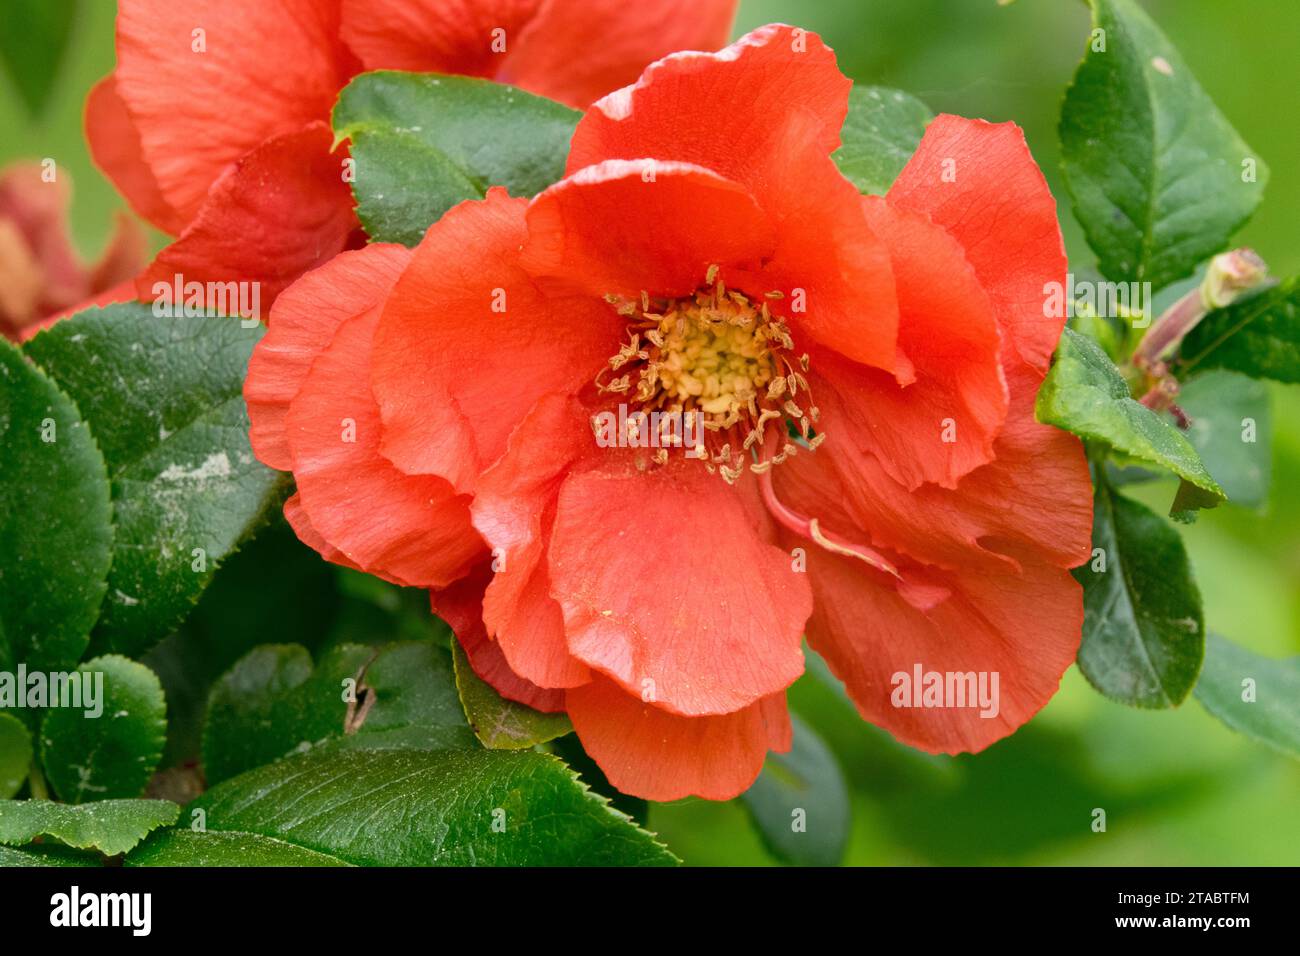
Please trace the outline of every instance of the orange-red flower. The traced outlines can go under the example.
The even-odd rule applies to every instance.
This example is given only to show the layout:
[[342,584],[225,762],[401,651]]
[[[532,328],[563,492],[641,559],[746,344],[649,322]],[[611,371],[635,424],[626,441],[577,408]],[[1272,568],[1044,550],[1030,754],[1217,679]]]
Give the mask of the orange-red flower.
[[87,266],[75,252],[68,235],[68,211],[71,195],[67,174],[35,163],[14,163],[0,171],[0,334],[15,340],[28,337],[57,316],[74,306],[96,304],[100,297],[112,299],[128,295],[126,283],[143,265],[147,249],[143,232],[135,221],[119,215],[110,241],[96,263]]
[[651,61],[678,48],[716,48],[725,43],[737,0],[328,0],[261,0],[237,4],[223,0],[120,0],[117,22],[117,67],[93,89],[86,106],[86,130],[95,160],[141,216],[177,238],[137,283],[146,298],[155,282],[181,274],[189,281],[259,281],[267,304],[298,275],[361,241],[348,187],[341,174],[341,155],[331,155],[330,111],[341,87],[360,70],[391,68],[493,77],[580,106],[630,81]]
[[[1077,650],[1082,619],[1081,591],[1067,570],[1087,557],[1091,519],[1086,462],[1076,439],[1034,422],[1032,406],[1062,324],[1043,315],[1043,287],[1066,276],[1054,201],[1017,127],[939,116],[887,197],[860,197],[832,162],[851,87],[815,35],[770,25],[716,54],[678,53],[650,66],[638,82],[597,102],[577,127],[566,178],[530,201],[498,191],[449,211],[413,252],[384,245],[344,254],[286,291],[252,360],[246,389],[258,457],[296,474],[299,492],[286,511],[302,537],[331,559],[434,591],[434,608],[451,623],[477,671],[506,695],[545,710],[566,710],[585,747],[619,789],[651,799],[734,797],[756,777],[767,751],[790,744],[784,690],[803,672],[802,636],[830,662],[865,718],[926,751],[976,751],[1014,731],[1047,702]],[[896,675],[998,673],[996,708],[900,699]]]

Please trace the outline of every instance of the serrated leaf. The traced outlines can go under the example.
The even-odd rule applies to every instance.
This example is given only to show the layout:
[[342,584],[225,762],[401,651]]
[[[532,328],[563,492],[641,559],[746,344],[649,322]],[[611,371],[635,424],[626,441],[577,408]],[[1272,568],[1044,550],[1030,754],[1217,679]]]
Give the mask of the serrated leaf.
[[1267,385],[1238,374],[1220,370],[1198,376],[1183,385],[1177,402],[1192,420],[1186,433],[1207,469],[1223,489],[1230,503],[1247,507],[1261,507],[1267,499],[1272,467],[1272,426],[1271,397]]
[[[1260,201],[1269,173],[1264,163],[1236,132],[1198,84],[1171,43],[1133,0],[1092,0],[1093,29],[1086,54],[1064,99],[1059,127],[1063,169],[1076,214],[1099,261],[1101,272],[1110,280],[1151,282],[1155,291],[1192,272],[1201,261],[1225,247],[1231,235],[1249,218]],[[1255,181],[1246,181],[1252,167]]]
[[34,670],[55,671],[71,667],[83,654],[105,593],[113,542],[109,485],[101,452],[75,404],[51,379],[27,362],[7,340],[0,340],[0,456],[5,476],[0,485],[0,670],[11,671],[21,661]]
[[177,804],[163,800],[114,799],[74,806],[45,800],[0,801],[0,844],[22,845],[41,837],[51,837],[68,846],[79,849],[95,849],[111,857],[131,850],[151,831],[175,823],[181,810]]
[[842,145],[832,155],[842,174],[864,194],[884,195],[915,151],[933,114],[922,101],[900,90],[855,84],[850,93],[848,113],[841,132]]
[[505,186],[512,196],[533,196],[562,177],[572,133],[581,114],[560,104],[504,84],[469,77],[379,71],[358,75],[343,89],[332,115],[336,137],[350,140],[355,169],[354,193],[358,202],[358,215],[372,240],[416,245],[433,222],[462,200],[482,198],[491,185]]
[[92,640],[92,653],[111,651],[136,657],[167,634],[195,604],[217,568],[280,499],[283,479],[254,459],[248,440],[248,420],[241,387],[249,355],[264,330],[260,325],[245,329],[239,319],[222,317],[157,318],[148,304],[131,303],[84,311],[39,334],[26,345],[26,352],[77,402],[100,444],[112,482],[116,539],[108,592]]
[[43,113],[60,74],[59,68],[68,47],[73,24],[77,21],[78,0],[6,0],[4,29],[0,33],[0,62],[30,114],[35,118]]
[[0,712],[0,799],[8,799],[18,792],[27,778],[33,757],[33,749],[31,735],[27,727],[12,714]]
[[1072,432],[1090,442],[1103,445],[1134,462],[1170,471],[1183,480],[1172,510],[1176,514],[1196,508],[1213,507],[1225,499],[1224,493],[1204,466],[1192,444],[1175,425],[1131,397],[1127,383],[1106,354],[1090,339],[1067,328],[1063,333],[1053,364],[1037,396],[1036,415],[1039,421]]
[[486,748],[511,750],[526,749],[562,736],[574,730],[566,714],[544,713],[503,697],[490,685],[475,673],[459,643],[453,639],[451,645],[455,668],[455,681],[464,714],[478,739]]
[[427,642],[402,642],[379,649],[347,644],[331,649],[314,668],[307,649],[292,644],[256,647],[217,682],[211,694],[203,736],[204,766],[209,783],[215,783],[293,753],[319,747],[338,749],[431,749],[478,746],[459,708],[449,656],[441,647]]
[[750,814],[765,844],[778,859],[798,865],[833,866],[841,862],[849,838],[850,808],[846,784],[834,754],[807,724],[792,715],[793,739],[790,753],[769,753],[761,775],[740,799]]
[[1208,636],[1204,668],[1195,690],[1196,697],[1208,711],[1232,729],[1293,757],[1300,757],[1300,657],[1281,660],[1262,657],[1212,633]]
[[1254,378],[1266,378],[1291,384],[1300,383],[1300,277],[1293,277],[1260,293],[1238,301],[1225,308],[1212,311],[1186,336],[1180,348],[1177,372],[1183,377],[1210,369],[1221,368],[1239,372]]
[[48,710],[41,726],[40,740],[41,760],[48,782],[61,800],[71,803],[135,797],[142,794],[161,757],[165,740],[166,704],[158,677],[144,665],[117,655],[106,655],[86,662],[78,668],[85,688],[87,679],[100,686],[94,675],[102,675],[102,695],[97,716],[87,708],[59,707]]
[[[554,757],[536,752],[505,752],[476,749],[429,751],[357,751],[305,754],[254,770],[219,785],[190,806],[204,811],[207,832],[243,832],[269,837],[359,866],[463,866],[672,865],[676,859],[647,833],[582,786],[572,772]],[[136,859],[150,855],[177,857],[180,831],[164,831],[152,836],[136,853]]]
[[1117,493],[1102,476],[1095,475],[1093,558],[1072,573],[1084,588],[1084,627],[1077,661],[1084,676],[1100,693],[1123,703],[1146,708],[1167,708],[1179,705],[1195,685],[1204,654],[1205,636],[1201,597],[1192,575],[1182,538],[1170,524],[1144,506]]

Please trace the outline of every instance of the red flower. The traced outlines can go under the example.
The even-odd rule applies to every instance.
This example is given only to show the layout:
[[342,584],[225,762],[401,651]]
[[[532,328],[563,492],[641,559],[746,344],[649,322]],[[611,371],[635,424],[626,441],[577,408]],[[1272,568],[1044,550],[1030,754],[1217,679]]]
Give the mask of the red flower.
[[[300,481],[290,519],[323,554],[406,583],[428,585],[481,675],[506,695],[546,710],[566,709],[586,749],[619,789],[651,799],[735,796],[756,777],[767,750],[789,746],[784,691],[803,669],[803,635],[844,682],[864,717],[918,748],[947,752],[978,750],[1016,730],[1052,697],[1080,642],[1081,592],[1067,570],[1087,557],[1091,519],[1085,458],[1075,438],[1034,422],[1032,405],[1062,324],[1043,315],[1043,285],[1066,277],[1054,202],[1016,127],[940,116],[887,197],[860,197],[833,164],[850,85],[815,35],[769,25],[717,54],[675,54],[651,66],[637,84],[598,101],[574,134],[567,177],[531,201],[497,191],[450,211],[411,254],[381,246],[343,256],[288,291],[251,363],[247,388],[257,454]],[[996,714],[941,699],[937,707],[898,706],[895,675],[998,673]],[[692,447],[640,447],[667,427],[701,422],[702,461]],[[470,524],[491,551],[496,573],[467,544]],[[636,411],[670,413],[635,430],[625,424]],[[356,442],[339,442],[340,421],[356,422]]]
[[0,171],[0,333],[14,340],[28,338],[46,324],[79,304],[84,307],[123,296],[126,282],[142,267],[147,251],[141,227],[123,215],[118,218],[110,242],[96,263],[87,267],[73,249],[68,234],[68,212],[71,191],[65,172],[49,179],[40,164],[13,164]]
[[267,304],[297,276],[360,240],[349,190],[341,175],[341,155],[332,156],[329,114],[340,88],[358,71],[385,68],[436,71],[494,77],[579,106],[634,79],[644,64],[681,47],[715,48],[725,42],[737,0],[471,0],[262,0],[242,4],[221,0],[120,0],[117,24],[117,68],[93,89],[86,106],[86,131],[95,160],[141,215],[179,240],[164,250],[136,286],[147,299],[154,283],[181,274],[189,281],[259,281]]

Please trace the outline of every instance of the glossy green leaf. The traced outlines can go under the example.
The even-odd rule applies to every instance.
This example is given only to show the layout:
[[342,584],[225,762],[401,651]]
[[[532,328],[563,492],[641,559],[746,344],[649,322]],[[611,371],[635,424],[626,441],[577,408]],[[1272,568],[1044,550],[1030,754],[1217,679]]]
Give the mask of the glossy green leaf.
[[1096,478],[1092,558],[1073,572],[1084,588],[1084,628],[1077,660],[1081,671],[1094,687],[1109,698],[1142,708],[1167,708],[1179,705],[1195,685],[1205,650],[1205,633],[1200,593],[1194,581],[1181,535],[1165,520],[1142,505],[1117,493],[1103,478]]
[[1072,432],[1090,442],[1105,446],[1135,463],[1168,470],[1183,480],[1172,510],[1177,515],[1197,508],[1212,507],[1224,500],[1224,493],[1207,470],[1190,442],[1172,422],[1133,399],[1120,372],[1102,350],[1088,338],[1067,328],[1063,333],[1055,358],[1037,397],[1036,414],[1039,421]]
[[[476,750],[312,752],[256,769],[214,787],[191,806],[204,811],[207,831],[256,833],[360,866],[464,866],[671,865],[675,858],[649,834],[584,787],[572,772],[554,757],[539,753]],[[154,836],[139,852],[176,856],[175,840],[194,841],[167,830]]]
[[840,863],[848,841],[850,824],[850,807],[847,786],[834,754],[809,725],[792,716],[793,740],[790,752],[784,754],[770,753],[759,777],[740,799],[749,812],[765,844],[778,859],[799,865],[832,866]]
[[1262,507],[1267,500],[1272,468],[1272,425],[1271,396],[1267,385],[1238,374],[1217,370],[1197,377],[1184,384],[1177,402],[1191,419],[1191,427],[1185,432],[1207,469],[1223,489],[1232,504],[1248,507]]
[[12,714],[0,712],[0,799],[8,799],[18,792],[27,778],[33,755],[33,748],[31,734],[26,726]]
[[923,102],[907,93],[889,88],[855,84],[850,93],[848,114],[841,132],[842,145],[832,156],[842,172],[862,193],[884,195],[915,151],[933,114]]
[[1076,214],[1098,259],[1102,274],[1114,281],[1151,282],[1155,291],[1192,272],[1199,263],[1226,246],[1231,235],[1249,218],[1260,201],[1269,171],[1261,158],[1244,142],[1198,84],[1174,47],[1134,0],[1092,0],[1093,26],[1086,54],[1065,97],[1059,126],[1064,172]]
[[282,477],[254,460],[248,440],[248,419],[241,391],[249,354],[264,331],[260,325],[246,329],[237,317],[154,317],[151,305],[129,303],[88,310],[58,323],[29,342],[25,350],[78,404],[100,443],[112,482],[116,539],[108,593],[92,642],[92,652],[112,651],[136,657],[167,634],[194,605],[218,566],[264,518],[282,494]]
[[1185,338],[1180,349],[1178,372],[1183,377],[1208,369],[1221,368],[1243,373],[1254,378],[1266,378],[1288,383],[1300,383],[1300,277],[1294,277],[1256,295],[1240,300],[1225,308],[1212,311]]
[[0,63],[32,117],[43,113],[61,73],[60,67],[69,44],[73,24],[77,21],[78,0],[6,0],[4,11],[4,29],[0,31]]
[[1255,654],[1211,632],[1208,638],[1204,668],[1195,690],[1196,697],[1206,709],[1232,729],[1293,757],[1300,757],[1300,658],[1277,660]]
[[334,867],[351,865],[341,859],[256,833],[211,831],[197,832],[191,829],[174,829],[161,832],[135,849],[124,861],[127,866],[157,867],[162,866],[188,867]]
[[61,670],[73,666],[83,654],[105,593],[112,552],[110,488],[101,451],[74,403],[45,375],[28,363],[7,340],[0,339],[0,460],[3,464],[3,479],[0,483],[0,670],[11,671],[21,661],[34,670]]
[[163,800],[111,799],[76,806],[44,800],[0,801],[0,843],[14,845],[28,844],[38,837],[51,837],[70,847],[81,849],[94,849],[112,857],[127,852],[153,830],[175,823],[181,810],[177,804]]
[[511,750],[525,749],[557,738],[573,730],[567,715],[544,713],[505,698],[475,673],[459,643],[453,640],[451,645],[455,664],[455,680],[464,713],[480,742],[487,748]]
[[98,853],[81,851],[55,844],[36,844],[27,847],[17,848],[0,845],[0,867],[16,867],[20,868],[41,867],[97,867],[103,865],[103,858]]
[[142,794],[161,757],[165,740],[166,704],[158,677],[144,665],[113,654],[89,660],[77,668],[85,687],[88,680],[96,687],[94,708],[89,707],[83,690],[83,707],[51,707],[42,722],[40,737],[41,761],[48,781],[57,796],[69,803],[136,797]]
[[204,767],[210,784],[296,752],[324,746],[334,749],[435,749],[447,747],[478,747],[458,703],[449,654],[440,646],[426,642],[402,642],[379,649],[347,644],[328,651],[315,668],[306,649],[295,645],[272,645],[255,648],[218,681],[211,694],[203,736]]
[[336,137],[351,140],[351,155],[355,163],[354,192],[358,202],[358,215],[372,239],[416,245],[428,227],[459,201],[484,197],[489,186],[504,185],[512,196],[532,196],[563,176],[570,138],[581,114],[562,105],[504,84],[468,77],[380,71],[361,74],[344,88],[334,109],[333,122]]

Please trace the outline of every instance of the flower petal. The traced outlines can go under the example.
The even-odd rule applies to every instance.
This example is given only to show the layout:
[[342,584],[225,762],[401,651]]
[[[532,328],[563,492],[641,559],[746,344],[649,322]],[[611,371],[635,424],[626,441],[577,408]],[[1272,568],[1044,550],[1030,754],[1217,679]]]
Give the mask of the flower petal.
[[612,293],[635,299],[643,291],[668,297],[686,295],[704,284],[710,265],[720,265],[725,278],[734,266],[756,268],[777,242],[772,227],[744,188],[702,168],[681,163],[647,160],[613,160],[578,171],[538,195],[527,212],[528,237],[523,250],[523,266],[534,276],[561,280],[564,286],[598,296]]
[[778,243],[762,273],[728,283],[755,297],[771,290],[784,292],[790,304],[790,319],[822,343],[856,361],[892,371],[898,320],[888,253],[865,221],[856,189],[840,173],[829,155],[839,146],[851,82],[839,72],[833,52],[815,35],[784,25],[771,25],[752,32],[718,54],[678,53],[651,65],[636,84],[597,101],[579,124],[572,141],[568,167],[570,172],[608,160],[647,158],[699,165],[746,187],[775,227]]
[[328,346],[342,322],[382,303],[412,256],[410,251],[397,244],[373,244],[357,250],[343,252],[315,270],[308,272],[279,296],[271,310],[269,329],[252,354],[243,390],[250,418],[250,440],[257,458],[270,467],[287,471],[292,467],[284,425],[290,402],[297,394],[316,356]]
[[443,587],[465,574],[483,546],[469,523],[468,499],[457,495],[445,481],[436,477],[403,475],[379,454],[379,415],[368,385],[372,335],[380,314],[377,306],[342,323],[330,345],[318,355],[289,409],[285,425],[301,503],[308,520],[325,541],[362,569],[402,585]]
[[123,195],[137,213],[163,231],[173,235],[179,234],[187,221],[164,197],[142,154],[139,132],[117,91],[115,77],[111,74],[95,84],[87,98],[84,119],[85,132],[94,162]]
[[492,189],[485,200],[461,203],[430,228],[388,301],[376,337],[373,385],[383,419],[383,455],[408,474],[441,474],[460,491],[470,491],[482,470],[504,453],[510,433],[541,395],[573,393],[592,380],[623,339],[623,322],[607,304],[589,297],[553,298],[543,294],[517,263],[518,250],[526,237],[524,219],[527,200],[507,198],[504,190]]
[[342,37],[367,70],[385,69],[491,77],[495,76],[521,38],[524,27],[535,15],[542,0],[342,0]]
[[352,197],[340,174],[340,158],[329,154],[333,134],[324,123],[315,123],[296,132],[271,139],[227,169],[214,185],[198,214],[177,240],[162,250],[137,283],[142,297],[151,297],[155,282],[172,284],[178,275],[186,282],[255,282],[262,309],[269,308],[279,293],[305,272],[325,262],[346,247],[359,226],[352,208]]
[[537,710],[549,713],[563,712],[565,701],[565,691],[541,688],[512,671],[499,646],[488,637],[482,621],[482,601],[484,588],[491,577],[490,565],[482,564],[469,575],[446,588],[431,592],[431,605],[434,612],[450,626],[466,655],[475,674],[491,685],[501,696]]
[[811,609],[806,577],[793,571],[791,556],[760,537],[737,493],[694,461],[682,461],[642,472],[629,455],[615,457],[605,469],[571,474],[562,485],[549,550],[552,593],[563,609],[570,651],[590,666],[605,673],[633,695],[651,692],[656,706],[687,716],[730,713],[786,688],[802,672],[801,633]]
[[830,441],[874,457],[886,474],[910,490],[927,481],[954,488],[961,477],[992,459],[994,442],[1006,417],[1008,398],[999,357],[1000,337],[993,309],[956,241],[920,216],[892,209],[878,197],[865,197],[869,222],[889,244],[900,309],[899,350],[910,380],[904,384],[882,371],[844,361],[833,353],[815,352],[812,363],[814,400],[819,398],[823,382],[838,392],[839,401],[828,406],[817,427]]
[[334,101],[354,65],[338,38],[338,0],[261,0],[255,3],[230,3],[225,0],[120,0],[118,7],[116,88],[138,131],[141,152],[165,200],[185,223],[197,216],[210,187],[230,164],[270,139],[293,132],[314,121],[327,120]]
[[633,696],[611,680],[597,676],[591,683],[566,692],[566,709],[584,748],[618,790],[647,800],[666,801],[692,796],[725,801],[746,791],[760,773],[768,749],[788,750],[790,729],[783,693],[774,694],[733,713],[695,717],[677,716]]
[[[1081,589],[1068,572],[1044,562],[1028,549],[1013,552],[1020,567],[953,571],[902,569],[904,576],[942,595],[924,611],[881,575],[867,571],[855,560],[812,548],[808,566],[817,605],[808,629],[809,644],[825,657],[833,672],[843,681],[863,718],[890,731],[900,741],[930,752],[977,752],[1017,730],[1056,693],[1062,675],[1073,661],[1080,641],[1083,614]],[[971,698],[942,697],[937,707],[897,706],[914,698],[903,695],[901,673],[911,679],[917,670],[945,675],[983,675],[989,706],[983,709]]]
[[1046,372],[1066,318],[1046,315],[1047,283],[1065,283],[1067,266],[1055,201],[1026,144],[1023,132],[1013,123],[994,124],[942,114],[930,124],[917,150],[886,196],[892,206],[925,214],[959,241],[999,314],[1000,325],[1023,359],[1041,372]]
[[636,80],[643,68],[658,59],[681,50],[715,50],[726,45],[738,0],[641,0],[635,4],[621,0],[547,0],[524,29],[497,78],[585,110],[594,100]]
[[530,411],[511,437],[507,452],[477,481],[471,513],[476,528],[493,551],[495,573],[483,600],[483,618],[489,635],[497,641],[514,672],[543,687],[570,687],[585,683],[591,678],[589,669],[569,652],[561,606],[550,596],[546,546],[554,516],[556,495],[570,465],[591,448],[588,416],[576,401],[558,396],[546,396]]

